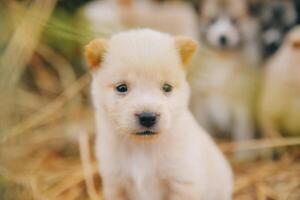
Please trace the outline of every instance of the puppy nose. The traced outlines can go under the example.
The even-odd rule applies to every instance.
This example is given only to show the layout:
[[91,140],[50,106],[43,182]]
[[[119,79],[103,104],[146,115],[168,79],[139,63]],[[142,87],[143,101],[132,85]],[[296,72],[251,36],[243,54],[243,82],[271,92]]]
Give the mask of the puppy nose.
[[219,42],[222,46],[226,46],[228,42],[228,40],[226,36],[222,35],[219,39]]
[[275,41],[265,46],[264,53],[265,55],[263,56],[267,57],[274,54],[279,48],[280,46],[280,42],[275,42]]
[[143,127],[149,128],[156,124],[157,120],[157,114],[152,112],[143,112],[137,115],[139,120],[140,125],[145,126]]

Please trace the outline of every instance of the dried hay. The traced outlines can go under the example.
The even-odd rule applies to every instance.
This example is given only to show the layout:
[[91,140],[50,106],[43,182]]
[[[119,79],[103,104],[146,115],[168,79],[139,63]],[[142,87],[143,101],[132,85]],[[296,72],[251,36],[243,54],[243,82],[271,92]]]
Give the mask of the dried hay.
[[[82,120],[75,119],[72,123],[57,126],[53,125],[45,126],[39,130],[28,132],[13,139],[2,146],[0,154],[1,160],[0,176],[3,176],[9,183],[14,185],[7,192],[20,196],[16,199],[23,199],[24,195],[30,199],[64,199],[68,200],[83,199],[101,199],[101,182],[98,174],[96,161],[93,152],[93,140],[94,136],[90,134],[88,130],[82,125],[87,123]],[[294,200],[299,199],[300,193],[300,156],[298,151],[292,151],[284,154],[280,160],[274,161],[268,158],[244,161],[235,161],[230,153],[227,158],[231,158],[235,173],[235,199],[285,199]],[[92,113],[80,115],[80,119],[92,120]]]

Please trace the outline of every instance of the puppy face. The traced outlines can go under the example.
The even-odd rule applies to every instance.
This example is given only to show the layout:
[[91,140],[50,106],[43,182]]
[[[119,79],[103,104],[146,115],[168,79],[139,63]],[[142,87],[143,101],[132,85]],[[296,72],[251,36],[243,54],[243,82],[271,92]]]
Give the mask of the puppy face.
[[280,0],[271,0],[273,1],[268,1],[264,3],[261,11],[260,21],[261,19],[262,39],[262,47],[265,59],[266,58],[272,55],[277,51],[281,44],[287,32],[296,24],[297,20],[297,16],[295,8],[293,2],[288,0],[284,1]]
[[239,47],[241,45],[242,41],[241,24],[247,13],[246,10],[246,3],[242,0],[222,0],[207,0],[203,2],[200,11],[200,18],[202,30],[202,37],[207,44],[213,47],[223,49],[230,49]]
[[[141,30],[121,33],[114,36],[103,44],[103,40],[99,41],[95,40],[88,45],[86,51],[86,57],[91,66],[98,67],[94,71],[94,75],[92,87],[93,99],[96,109],[102,110],[111,123],[114,128],[116,133],[129,136],[135,138],[149,138],[155,135],[166,133],[168,130],[176,121],[181,114],[187,107],[189,91],[185,76],[184,65],[195,50],[196,44],[189,39],[183,38],[179,38],[175,39],[167,35],[149,30]],[[103,57],[100,59],[93,59],[93,57]],[[100,63],[93,63],[94,60],[98,60]]]

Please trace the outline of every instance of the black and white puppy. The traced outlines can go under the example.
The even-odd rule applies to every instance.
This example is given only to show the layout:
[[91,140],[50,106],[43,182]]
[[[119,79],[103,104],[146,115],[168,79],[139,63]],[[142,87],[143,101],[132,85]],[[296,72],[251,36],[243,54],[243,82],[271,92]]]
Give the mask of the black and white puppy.
[[291,0],[267,0],[262,3],[262,7],[259,14],[259,19],[261,26],[261,46],[263,54],[264,59],[266,59],[273,55],[277,51],[281,45],[286,35],[297,23],[298,18],[297,14],[296,3],[297,1],[299,5],[299,0],[294,0],[294,2]]
[[300,24],[300,0],[294,0],[294,2],[297,14],[297,24]]
[[258,64],[260,60],[259,41],[258,35],[260,26],[255,17],[251,15],[256,8],[251,6],[260,5],[258,4],[250,3],[245,0],[202,0],[196,4],[197,12],[198,10],[199,19],[200,39],[205,45],[211,49],[219,51],[235,51],[239,52],[245,60],[251,64]]
[[253,96],[255,88],[255,73],[252,64],[258,56],[255,44],[256,30],[256,26],[248,12],[247,4],[246,0],[202,0],[199,6],[199,17],[201,34],[200,39],[203,45],[201,50],[205,52],[199,60],[196,66],[191,70],[190,77],[192,92],[191,105],[191,109],[199,123],[211,133],[223,137],[228,135],[234,140],[239,141],[249,139],[254,137],[253,103]]

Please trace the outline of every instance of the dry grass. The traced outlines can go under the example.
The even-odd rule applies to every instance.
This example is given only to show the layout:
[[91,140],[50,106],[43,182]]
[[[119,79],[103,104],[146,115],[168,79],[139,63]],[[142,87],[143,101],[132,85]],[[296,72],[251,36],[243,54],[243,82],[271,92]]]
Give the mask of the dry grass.
[[[46,43],[42,43],[40,37],[46,26],[62,32],[63,38],[76,39],[83,42],[86,38],[77,39],[82,35],[66,34],[72,31],[70,27],[65,27],[58,22],[47,23],[56,2],[52,1],[35,1],[28,7],[14,1],[7,2],[7,11],[12,24],[10,37],[0,58],[0,86],[2,92],[0,106],[2,112],[0,116],[0,199],[20,199],[24,200],[35,199],[58,199],[68,200],[101,199],[101,182],[94,156],[93,148],[94,130],[93,116],[88,96],[90,77],[88,73],[80,71],[73,63]],[[257,140],[240,143],[222,143],[221,147],[231,161],[235,171],[235,199],[273,199],[292,200],[300,199],[300,160],[299,150],[300,138],[281,138],[272,140]],[[281,159],[274,161],[264,156],[260,158],[238,161],[232,156],[238,151],[252,151],[263,154],[274,148],[281,149]],[[61,28],[69,30],[64,32]],[[80,53],[74,56],[80,57]]]
[[[74,118],[71,123],[56,125],[52,124],[46,125],[34,131],[27,132],[10,141],[6,142],[1,148],[1,163],[0,173],[7,181],[13,183],[12,187],[8,188],[6,192],[12,192],[16,195],[20,195],[18,199],[23,199],[25,193],[28,199],[68,199],[72,200],[77,199],[101,199],[101,185],[93,152],[93,136],[86,127],[89,127],[87,121],[92,120],[91,113],[81,114],[79,118]],[[291,151],[285,153],[279,161],[273,161],[268,158],[264,158],[252,160],[238,161],[234,160],[233,154],[227,154],[228,158],[231,159],[236,175],[235,190],[235,199],[280,199],[298,200],[300,193],[300,171],[299,152],[295,151]],[[20,190],[16,194],[16,187]],[[255,140],[251,142],[255,145]],[[258,145],[262,141],[257,141]]]

